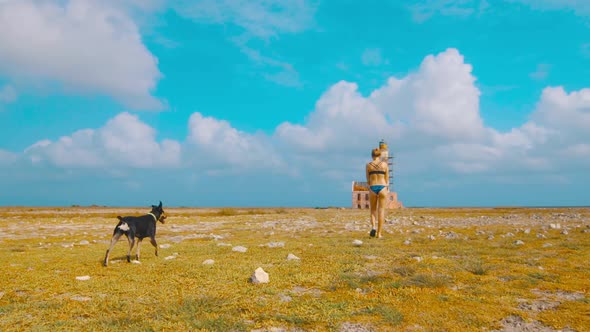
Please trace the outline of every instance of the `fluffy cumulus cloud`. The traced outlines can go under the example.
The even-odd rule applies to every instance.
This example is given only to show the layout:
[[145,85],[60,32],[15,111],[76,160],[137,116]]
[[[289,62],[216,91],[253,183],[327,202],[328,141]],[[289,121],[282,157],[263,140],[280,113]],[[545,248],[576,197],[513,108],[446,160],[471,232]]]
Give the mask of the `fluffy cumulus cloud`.
[[198,112],[191,115],[189,122],[189,133],[186,141],[189,164],[198,165],[206,169],[225,168],[231,168],[236,169],[244,167],[251,169],[265,168],[275,170],[280,173],[286,171],[281,169],[285,166],[282,158],[264,135],[254,135],[242,132],[232,127],[229,122],[205,116]]
[[315,109],[304,124],[282,123],[275,132],[275,137],[301,155],[314,156],[333,153],[346,154],[350,160],[356,150],[368,149],[367,142],[377,143],[380,138],[387,139],[398,158],[398,169],[407,174],[436,174],[448,176],[474,174],[491,176],[506,175],[518,176],[532,172],[543,173],[557,172],[562,166],[567,155],[567,165],[587,165],[590,139],[590,89],[567,93],[561,88],[545,88],[538,104],[529,121],[504,133],[485,126],[479,112],[479,92],[471,65],[465,63],[462,55],[455,49],[449,49],[436,55],[430,55],[425,58],[417,71],[401,78],[391,77],[385,85],[366,96],[361,96],[355,83],[340,82],[331,87],[318,101]]
[[157,66],[157,60],[143,44],[136,24],[125,12],[107,2],[84,0],[50,1],[9,0],[0,2],[0,73],[11,79],[23,82],[30,87],[39,86],[39,81],[56,82],[66,91],[70,91],[111,96],[128,106],[139,109],[148,109],[161,108],[163,104],[151,95],[161,74]]
[[175,167],[180,165],[180,152],[181,148],[179,143],[171,140],[155,141],[156,133],[154,129],[139,120],[137,116],[126,113],[121,113],[109,121],[102,127],[98,129],[85,129],[77,131],[70,136],[64,136],[54,142],[47,140],[39,141],[26,149],[25,156],[34,164],[40,164],[47,163],[54,166],[65,168],[95,168],[118,167],[146,168]]
[[[28,148],[23,155],[36,165],[48,164],[62,168],[104,168],[109,167],[164,168],[174,167],[197,172],[232,186],[228,176],[239,174],[278,174],[276,181],[289,179],[304,191],[317,186],[333,188],[323,193],[342,193],[353,179],[363,179],[362,166],[369,158],[369,152],[382,138],[387,140],[396,158],[396,172],[401,172],[405,178],[413,177],[426,186],[447,185],[476,178],[478,183],[487,179],[488,183],[500,181],[526,183],[525,179],[535,176],[537,183],[550,179],[564,182],[573,181],[590,166],[590,89],[567,91],[561,87],[546,87],[529,119],[520,126],[504,132],[485,126],[479,111],[479,90],[471,68],[457,49],[449,49],[437,54],[426,56],[417,70],[403,77],[391,77],[379,88],[366,95],[360,94],[358,84],[343,81],[335,83],[317,101],[314,109],[302,123],[283,122],[269,135],[262,133],[246,133],[235,128],[227,121],[194,112],[188,120],[188,132],[185,141],[156,140],[156,131],[131,114],[121,113],[100,128],[81,130],[55,141],[43,140]],[[0,151],[0,164],[9,165],[19,157],[12,153]]]

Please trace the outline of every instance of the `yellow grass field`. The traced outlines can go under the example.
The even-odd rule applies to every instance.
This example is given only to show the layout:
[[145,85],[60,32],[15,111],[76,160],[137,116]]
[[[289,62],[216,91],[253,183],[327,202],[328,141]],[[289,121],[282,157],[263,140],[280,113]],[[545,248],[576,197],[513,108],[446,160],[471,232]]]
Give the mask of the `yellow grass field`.
[[[214,209],[164,208],[168,216],[166,224],[158,224],[159,257],[147,240],[143,241],[140,263],[128,263],[125,258],[128,245],[124,238],[114,247],[108,268],[101,265],[118,215],[139,215],[149,212],[149,208],[72,207],[68,208],[0,208],[0,331],[494,331],[590,331],[590,208],[529,209],[525,208],[408,209],[387,211],[384,239],[373,239],[368,236],[369,211],[345,209]],[[270,283],[253,284],[248,279],[259,266],[269,274]],[[232,251],[237,245],[247,248],[246,252]],[[289,253],[300,258],[287,260]]]

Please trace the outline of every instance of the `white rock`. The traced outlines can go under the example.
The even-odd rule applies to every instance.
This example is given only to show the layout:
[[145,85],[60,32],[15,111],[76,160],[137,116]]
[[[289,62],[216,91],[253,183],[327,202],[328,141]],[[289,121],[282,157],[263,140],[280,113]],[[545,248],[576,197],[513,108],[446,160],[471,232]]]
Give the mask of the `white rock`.
[[283,302],[290,302],[292,301],[292,297],[287,295],[282,294],[278,295],[280,296],[280,301]]
[[567,235],[570,233],[566,230],[564,230],[560,233],[563,235]]
[[300,260],[300,258],[295,255],[291,253],[289,253],[287,257],[287,260]]
[[231,244],[227,243],[221,243],[223,242],[219,243],[218,242],[217,246],[233,246]]
[[556,224],[551,223],[550,226],[551,229],[561,229],[561,225],[558,223],[554,223]]
[[531,230],[529,229],[531,228],[528,228],[524,230],[525,235],[526,234],[529,234]]
[[90,242],[86,240],[83,240],[79,242],[79,245],[89,245]]
[[158,246],[161,248],[164,249],[170,248],[172,246],[169,244],[162,244]]
[[90,279],[91,277],[87,275],[83,276],[78,276],[77,275],[76,280],[85,281]]
[[131,263],[136,264],[140,264],[142,263],[138,260],[132,260]]
[[420,262],[424,259],[422,257],[418,256],[413,256],[415,257],[411,257],[418,262]]
[[352,244],[355,246],[359,247],[364,243],[360,240],[356,239],[353,242],[352,240]]
[[521,240],[517,240],[513,243],[516,245],[524,245],[524,242]]
[[250,281],[255,284],[265,283],[269,283],[269,275],[260,267],[255,270],[255,271],[250,278]]
[[285,245],[285,243],[283,242],[272,242],[265,244],[259,246],[265,246],[271,248],[284,247]]
[[84,302],[86,301],[90,301],[91,299],[90,297],[78,296],[74,296],[70,298],[72,299],[71,300]]
[[247,250],[247,248],[242,246],[237,246],[232,248],[232,251],[237,252],[245,253]]
[[168,256],[163,259],[167,260],[171,260],[176,258],[176,256],[174,255],[170,256]]
[[433,241],[434,240],[436,239],[434,235],[430,235],[429,234],[428,239]]
[[406,245],[411,245],[411,240],[407,239],[409,240],[405,240],[403,244]]
[[212,259],[208,259],[204,261],[201,263],[204,265],[212,265],[216,262]]

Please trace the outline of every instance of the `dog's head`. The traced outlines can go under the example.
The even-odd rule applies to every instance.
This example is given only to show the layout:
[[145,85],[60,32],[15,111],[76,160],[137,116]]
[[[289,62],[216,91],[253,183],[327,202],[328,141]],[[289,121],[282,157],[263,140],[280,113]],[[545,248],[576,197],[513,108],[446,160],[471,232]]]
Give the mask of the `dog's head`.
[[154,214],[161,223],[165,223],[165,218],[166,220],[167,216],[164,211],[162,206],[162,202],[160,201],[158,206],[154,205],[152,205],[152,209],[151,213]]

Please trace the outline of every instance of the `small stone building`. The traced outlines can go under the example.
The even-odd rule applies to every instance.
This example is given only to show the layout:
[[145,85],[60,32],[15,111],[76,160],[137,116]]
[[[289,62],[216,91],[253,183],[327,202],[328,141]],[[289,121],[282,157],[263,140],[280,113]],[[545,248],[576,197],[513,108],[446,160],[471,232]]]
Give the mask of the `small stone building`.
[[[365,182],[359,182],[353,181],[352,186],[352,208],[365,209],[369,209],[370,207],[369,194],[370,196],[368,184]],[[387,204],[386,209],[392,209],[403,208],[403,204],[398,200],[397,193],[390,191],[387,198]]]

